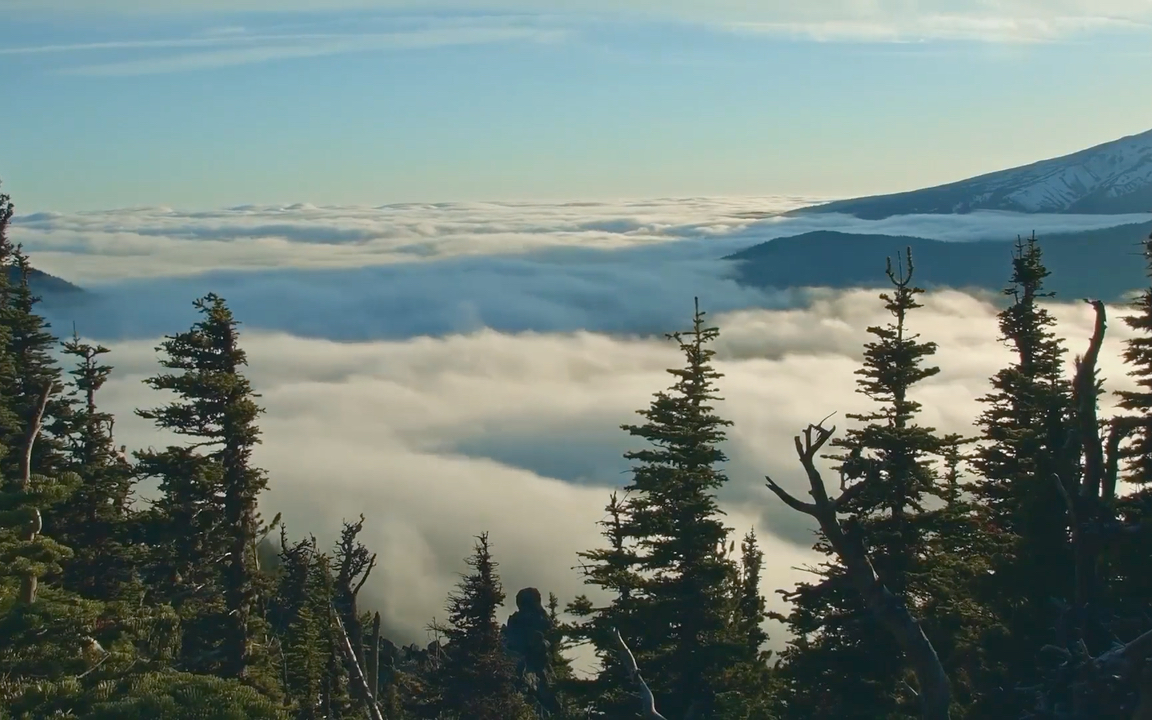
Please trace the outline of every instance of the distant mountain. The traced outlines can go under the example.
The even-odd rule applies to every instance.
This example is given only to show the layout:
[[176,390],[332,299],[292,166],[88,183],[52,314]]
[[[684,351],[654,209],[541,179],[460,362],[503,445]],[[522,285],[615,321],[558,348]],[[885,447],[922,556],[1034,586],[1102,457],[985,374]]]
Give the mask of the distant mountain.
[[[849,288],[885,286],[885,257],[902,253],[907,246],[912,248],[917,283],[926,288],[944,287],[1001,291],[1010,277],[1013,243],[1001,241],[947,242],[918,237],[853,234],[829,231],[817,231],[762,243],[724,258],[738,262],[737,279],[746,286],[782,288],[817,287]],[[1149,285],[1139,243],[1152,232],[1152,222],[1039,238],[1045,262],[1052,274],[1045,283],[1060,298],[1092,297],[1112,302],[1121,300],[1125,294]]]
[[935,187],[908,192],[839,201],[797,210],[790,214],[845,213],[864,219],[882,219],[894,215],[917,214],[961,214],[981,210],[997,210],[1031,213],[1119,214],[1152,212],[1152,129],[1068,155]]
[[[34,293],[42,297],[46,303],[76,299],[86,293],[83,289],[67,281],[36,269],[32,269],[29,278],[30,285]],[[8,272],[9,281],[13,283],[19,282],[19,270],[14,267],[9,267]]]

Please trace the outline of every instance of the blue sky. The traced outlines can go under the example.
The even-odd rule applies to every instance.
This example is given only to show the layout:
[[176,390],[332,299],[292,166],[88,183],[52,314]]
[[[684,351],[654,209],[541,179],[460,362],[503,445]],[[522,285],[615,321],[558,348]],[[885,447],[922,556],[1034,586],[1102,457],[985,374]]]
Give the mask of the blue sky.
[[667,0],[463,0],[440,6],[406,0],[4,0],[0,61],[4,98],[0,118],[0,178],[22,212],[161,205],[190,209],[252,203],[383,204],[388,202],[780,194],[843,196],[911,189],[1060,154],[1152,128],[1152,96],[1147,93],[1147,67],[1152,55],[1152,4],[1144,0],[823,0],[819,3]]

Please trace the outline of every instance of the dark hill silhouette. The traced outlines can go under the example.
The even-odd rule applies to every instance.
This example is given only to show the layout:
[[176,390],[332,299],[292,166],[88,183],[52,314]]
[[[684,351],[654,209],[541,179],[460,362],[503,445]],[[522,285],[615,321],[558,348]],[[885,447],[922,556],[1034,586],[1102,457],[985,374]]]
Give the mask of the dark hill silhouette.
[[[780,288],[817,287],[845,288],[886,286],[884,258],[900,254],[906,246],[912,249],[918,283],[927,288],[941,288],[1001,290],[1008,280],[1013,243],[1001,241],[947,242],[918,237],[854,234],[831,231],[817,231],[795,236],[770,240],[724,258],[738,262],[738,280],[747,286]],[[1046,264],[1053,274],[1045,284],[1061,298],[1091,297],[1113,302],[1148,284],[1139,245],[1152,232],[1152,222],[1083,232],[1039,237]]]
[[[31,271],[29,281],[34,293],[40,296],[47,302],[76,299],[85,293],[83,289],[61,278],[33,268]],[[8,267],[8,276],[10,283],[19,283],[19,270],[14,267]]]

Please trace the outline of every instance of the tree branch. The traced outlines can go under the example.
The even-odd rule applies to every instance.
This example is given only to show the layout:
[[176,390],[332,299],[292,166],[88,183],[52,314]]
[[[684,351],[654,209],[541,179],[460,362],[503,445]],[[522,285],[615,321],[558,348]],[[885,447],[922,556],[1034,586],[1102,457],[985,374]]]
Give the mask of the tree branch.
[[845,566],[849,579],[876,620],[892,635],[911,664],[918,683],[922,715],[925,720],[948,720],[951,701],[950,683],[937,654],[918,621],[911,614],[903,601],[892,593],[879,579],[861,538],[856,534],[847,534],[837,518],[837,505],[856,495],[859,485],[849,488],[836,500],[830,499],[821,475],[815,464],[815,459],[821,448],[831,437],[835,429],[810,424],[794,441],[798,457],[808,477],[813,503],[806,503],[795,499],[769,478],[767,486],[791,508],[817,518],[825,537]]
[[31,468],[33,449],[36,441],[42,429],[43,418],[48,403],[54,391],[54,386],[50,382],[42,391],[33,415],[29,420],[21,466],[21,490],[25,492],[29,491],[31,480]]
[[644,704],[643,713],[646,720],[668,720],[657,711],[653,694],[640,672],[633,654],[623,639],[618,629],[612,627],[611,631],[622,661],[628,670],[631,679],[639,685]]

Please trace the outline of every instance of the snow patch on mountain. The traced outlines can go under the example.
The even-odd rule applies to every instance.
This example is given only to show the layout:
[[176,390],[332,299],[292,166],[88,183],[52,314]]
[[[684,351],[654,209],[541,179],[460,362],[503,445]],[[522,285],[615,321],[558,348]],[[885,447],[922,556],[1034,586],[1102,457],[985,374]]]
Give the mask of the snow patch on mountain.
[[799,211],[804,212],[843,212],[867,219],[874,219],[911,213],[930,214],[966,213],[981,210],[1000,210],[1030,213],[1060,213],[1115,214],[1152,211],[1152,130],[1067,155],[940,186],[910,192],[840,201]]

